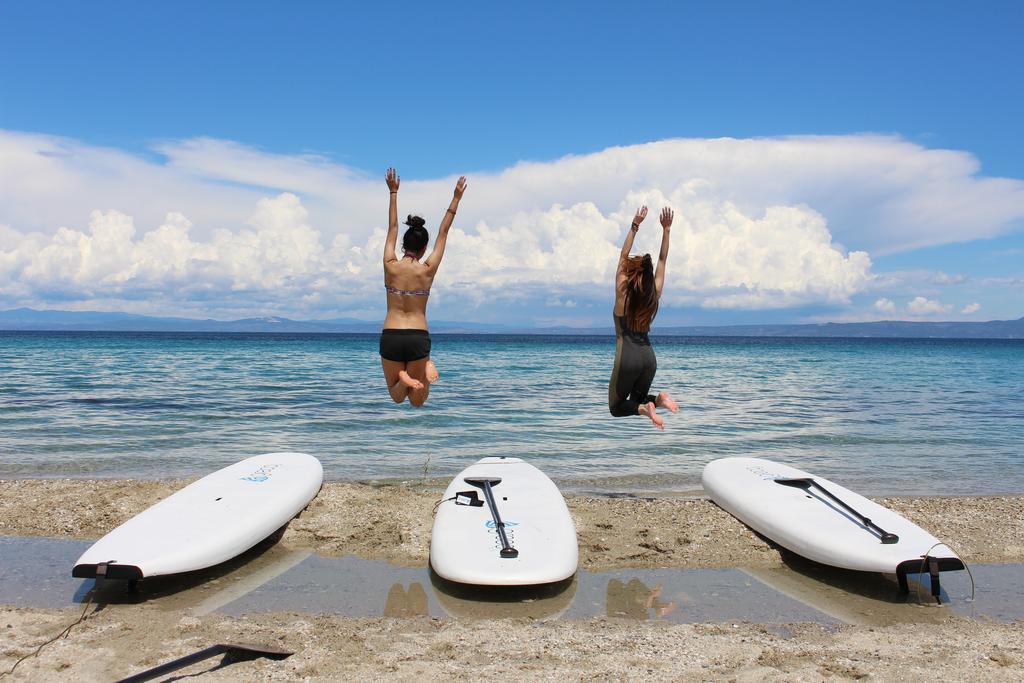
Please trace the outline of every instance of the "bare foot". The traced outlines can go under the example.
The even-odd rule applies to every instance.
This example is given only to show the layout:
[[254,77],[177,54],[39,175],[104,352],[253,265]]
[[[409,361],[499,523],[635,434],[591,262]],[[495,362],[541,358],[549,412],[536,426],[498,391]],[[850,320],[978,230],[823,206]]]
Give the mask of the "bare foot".
[[664,429],[664,420],[657,414],[655,405],[652,401],[639,407],[639,414],[644,415],[651,419],[654,426],[659,429]]
[[645,606],[647,609],[651,609],[655,607],[659,597],[662,591],[662,586],[657,584],[651,591],[647,599]]
[[665,408],[674,413],[678,412],[679,408],[677,403],[670,395],[667,391],[661,391],[656,398],[656,406]]
[[425,368],[425,375],[428,383],[432,384],[438,381],[439,377],[439,373],[432,359],[427,361]]
[[407,371],[403,370],[399,372],[398,377],[400,382],[412,390],[418,390],[422,389],[424,385],[419,381],[410,376]]

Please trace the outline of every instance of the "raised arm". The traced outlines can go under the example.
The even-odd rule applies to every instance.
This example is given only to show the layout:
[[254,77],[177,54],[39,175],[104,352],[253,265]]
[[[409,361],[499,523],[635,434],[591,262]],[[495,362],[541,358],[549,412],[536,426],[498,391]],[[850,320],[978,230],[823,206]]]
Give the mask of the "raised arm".
[[638,230],[640,225],[647,215],[647,206],[642,206],[637,211],[632,222],[629,230],[628,230],[621,250],[616,272],[617,277],[621,274],[625,261],[629,254],[633,244],[635,236]]
[[397,201],[397,195],[400,183],[400,178],[394,168],[389,168],[386,173],[386,181],[390,192],[389,211],[389,220],[387,236],[384,248],[384,252],[383,259],[385,263],[397,261],[396,249],[398,228]]
[[647,215],[647,206],[642,206],[636,213],[624,240],[616,270],[615,281],[615,288],[616,296],[614,310],[614,315],[622,315],[624,310],[624,283],[625,279],[624,268],[625,263],[633,244],[635,236],[638,230],[640,225]]
[[452,224],[462,197],[467,185],[465,177],[461,176],[456,184],[451,202],[439,227],[433,250],[425,262],[431,273],[436,273],[444,254],[448,232]]
[[615,275],[623,271],[623,265],[626,261],[626,257],[630,255],[630,250],[633,249],[633,239],[637,236],[637,232],[640,228],[640,225],[647,216],[647,207],[643,206],[637,209],[637,214],[633,217],[633,221],[630,225],[630,229],[626,231],[626,240],[623,241],[623,250],[618,253],[618,265],[615,269]]
[[657,297],[660,299],[663,289],[670,238],[670,229],[674,218],[674,214],[671,208],[666,207],[661,211],[660,220],[663,231],[658,263],[656,268],[655,277],[655,286]]

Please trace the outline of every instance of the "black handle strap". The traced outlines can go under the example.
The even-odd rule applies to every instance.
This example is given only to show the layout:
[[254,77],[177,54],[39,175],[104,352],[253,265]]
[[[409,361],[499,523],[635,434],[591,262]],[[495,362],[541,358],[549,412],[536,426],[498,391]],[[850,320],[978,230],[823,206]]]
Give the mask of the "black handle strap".
[[465,478],[465,481],[470,484],[482,488],[498,535],[502,545],[500,556],[507,559],[516,558],[518,555],[518,550],[511,546],[505,531],[505,525],[499,514],[492,490],[492,485],[502,482],[500,478]]
[[882,544],[896,544],[900,538],[895,534],[886,531],[876,524],[869,518],[856,510],[822,486],[822,485],[812,478],[793,478],[791,479],[774,479],[775,483],[786,486],[808,490],[813,486],[854,516],[865,526],[878,533]]

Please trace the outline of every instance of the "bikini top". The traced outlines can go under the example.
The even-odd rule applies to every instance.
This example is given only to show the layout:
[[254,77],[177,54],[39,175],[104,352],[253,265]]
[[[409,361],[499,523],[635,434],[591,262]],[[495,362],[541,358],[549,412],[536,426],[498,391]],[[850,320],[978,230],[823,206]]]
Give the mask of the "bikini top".
[[388,293],[400,295],[423,296],[429,296],[430,291],[429,288],[424,290],[406,290],[393,287],[389,285],[385,284],[385,289]]

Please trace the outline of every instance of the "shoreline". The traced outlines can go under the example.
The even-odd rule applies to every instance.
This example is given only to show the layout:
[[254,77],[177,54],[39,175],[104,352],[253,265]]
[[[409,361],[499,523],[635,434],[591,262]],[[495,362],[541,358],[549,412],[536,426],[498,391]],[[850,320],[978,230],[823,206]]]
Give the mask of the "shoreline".
[[[623,568],[696,568],[781,566],[783,553],[705,497],[566,496],[566,500],[577,527],[581,568],[595,571]],[[376,484],[326,481],[318,496],[288,526],[281,540],[290,547],[309,548],[318,553],[384,560],[400,566],[426,566],[434,506],[444,487],[421,483]],[[154,503],[176,491],[192,480],[139,480],[17,479],[0,481],[0,535],[96,539]],[[873,498],[943,539],[969,563],[1024,563],[1024,495],[990,496],[879,497]]]
[[[638,488],[635,484],[620,484],[620,476],[611,475],[605,478],[581,480],[550,477],[565,497],[670,499],[677,498],[708,498],[701,485],[699,476],[681,484],[673,484],[671,488],[651,487]],[[201,474],[163,477],[110,475],[111,476],[93,474],[78,476],[65,473],[50,475],[0,475],[0,486],[22,482],[46,483],[51,482],[91,484],[113,482],[121,484],[137,483],[142,485],[169,484],[182,487],[215,470],[208,470]],[[417,491],[430,491],[443,492],[458,471],[454,469],[452,474],[422,476],[418,475],[358,478],[329,478],[325,475],[323,485],[350,485],[378,489],[400,488]],[[956,498],[960,499],[1013,497],[1024,498],[1024,490],[987,491],[980,493],[949,494],[943,493],[864,493],[861,487],[856,487],[859,493],[873,500],[888,498]],[[617,485],[615,489],[594,487],[594,481],[615,481]]]
[[[618,476],[610,476],[606,479],[613,485],[601,486],[603,479],[589,479],[585,480],[552,478],[565,498],[667,500],[707,499],[708,495],[702,488],[699,477],[689,480],[662,485],[658,483],[651,484],[623,483]],[[162,478],[151,478],[145,475],[136,477],[120,475],[105,476],[93,474],[76,476],[65,473],[46,475],[34,473],[25,475],[0,475],[0,486],[21,482],[88,485],[121,484],[137,483],[145,487],[161,484],[170,484],[181,488],[204,475],[174,475]],[[348,485],[378,489],[398,489],[442,493],[457,472],[450,475],[409,476],[323,479],[323,485]],[[897,492],[883,491],[865,492],[863,484],[852,488],[871,500],[896,499],[957,499],[1024,498],[1024,490],[1002,490],[966,493],[931,493],[913,490]]]
[[[20,665],[11,680],[54,681],[103,681],[129,675],[220,642],[245,642],[296,651],[283,661],[259,659],[218,668],[215,658],[178,672],[212,681],[344,679],[349,680],[534,680],[597,679],[781,681],[860,680],[866,677],[920,681],[964,679],[998,681],[1024,676],[1024,630],[1017,624],[971,619],[936,610],[929,619],[874,626],[730,622],[684,624],[597,616],[589,618],[443,618],[419,616],[365,618],[283,611],[230,616],[216,612],[197,616],[157,600],[101,605],[69,633]],[[769,571],[784,564],[784,554],[706,499],[570,496],[566,498],[579,532],[580,568],[590,571],[637,568],[744,568]],[[434,505],[443,489],[425,484],[327,483],[307,509],[290,523],[277,544],[323,554],[385,560],[399,566],[426,567]],[[0,535],[93,539],[182,487],[189,480],[0,480]],[[970,563],[1024,562],[1024,495],[976,497],[885,498],[878,500],[952,543]],[[0,626],[5,636],[0,652],[1,672],[82,615],[82,606],[56,609],[0,607]]]

